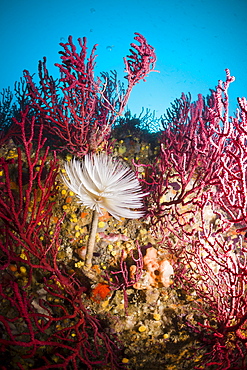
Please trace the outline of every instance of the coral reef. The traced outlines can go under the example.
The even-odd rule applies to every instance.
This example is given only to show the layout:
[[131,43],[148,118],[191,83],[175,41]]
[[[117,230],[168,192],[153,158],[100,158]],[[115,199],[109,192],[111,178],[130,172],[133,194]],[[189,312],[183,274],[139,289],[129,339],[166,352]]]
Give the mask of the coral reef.
[[[35,84],[31,74],[25,70],[24,79],[15,89],[17,102],[12,104],[12,93],[4,90],[0,106],[0,333],[1,369],[90,369],[168,370],[181,369],[243,370],[247,368],[247,296],[246,285],[247,263],[246,231],[247,209],[247,104],[245,98],[238,98],[239,107],[234,118],[228,115],[228,87],[235,80],[226,69],[226,82],[221,81],[206,99],[199,95],[197,102],[191,102],[190,96],[182,95],[159,121],[162,126],[160,132],[151,135],[148,114],[141,120],[126,113],[124,118],[120,118],[133,87],[153,70],[156,58],[154,50],[140,33],[134,36],[139,45],[131,44],[130,54],[125,60],[127,88],[117,84],[116,72],[102,73],[101,79],[94,78],[95,46],[86,63],[86,39],[78,40],[81,51],[77,51],[71,37],[62,45],[60,71],[62,76],[56,82],[48,72],[45,59],[39,65],[39,83]],[[65,176],[64,162],[70,163],[74,155],[78,161],[103,152],[114,163],[118,162],[136,172],[135,183],[147,196],[138,218],[126,219],[120,212],[117,220],[104,209],[94,222],[95,234],[90,271],[85,270],[86,254],[94,211],[77,202],[75,189],[60,180]],[[140,199],[127,203],[133,210]]]

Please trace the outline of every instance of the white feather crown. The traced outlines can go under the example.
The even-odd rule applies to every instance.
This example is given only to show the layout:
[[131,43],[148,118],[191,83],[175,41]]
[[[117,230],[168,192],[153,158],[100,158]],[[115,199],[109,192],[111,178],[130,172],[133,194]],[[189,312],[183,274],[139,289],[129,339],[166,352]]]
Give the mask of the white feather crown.
[[139,210],[132,210],[143,208],[143,198],[147,193],[144,194],[139,182],[134,173],[128,166],[116,159],[104,153],[98,154],[86,154],[82,161],[74,159],[64,165],[68,178],[61,176],[64,182],[76,195],[81,203],[85,206],[102,214],[101,209],[106,209],[114,218],[118,219],[121,217],[132,219],[143,217],[144,212]]

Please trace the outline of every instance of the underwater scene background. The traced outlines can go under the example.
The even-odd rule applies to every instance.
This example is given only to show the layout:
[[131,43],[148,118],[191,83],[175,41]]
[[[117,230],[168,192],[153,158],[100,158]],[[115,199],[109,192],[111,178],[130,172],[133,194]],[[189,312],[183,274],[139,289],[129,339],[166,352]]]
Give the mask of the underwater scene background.
[[[247,270],[246,226],[247,214],[247,100],[241,95],[236,101],[237,109],[233,109],[231,89],[236,82],[231,69],[226,69],[224,78],[215,81],[206,94],[180,93],[161,115],[146,106],[136,114],[127,106],[136,88],[149,91],[148,80],[157,75],[157,46],[142,34],[136,32],[130,41],[130,48],[123,61],[124,74],[118,73],[114,69],[97,73],[98,45],[88,46],[88,39],[69,36],[60,41],[55,74],[50,72],[46,57],[39,61],[37,75],[26,68],[21,79],[1,92],[0,107],[0,335],[1,369],[163,369],[247,369],[247,294],[246,290]],[[92,15],[98,8],[91,7]]]

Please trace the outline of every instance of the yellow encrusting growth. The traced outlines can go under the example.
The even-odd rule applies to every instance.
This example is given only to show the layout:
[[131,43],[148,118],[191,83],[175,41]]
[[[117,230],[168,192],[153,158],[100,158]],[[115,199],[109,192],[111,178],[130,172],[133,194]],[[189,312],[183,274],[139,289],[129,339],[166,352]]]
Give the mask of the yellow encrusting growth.
[[142,325],[138,328],[139,332],[145,332],[147,329],[147,327],[143,325]]
[[23,276],[24,275],[27,273],[27,270],[25,266],[21,266],[20,268],[20,272]]
[[98,227],[101,228],[103,228],[105,226],[105,222],[101,221],[98,223]]
[[75,263],[75,267],[80,268],[82,268],[84,265],[85,264],[84,261],[80,261]]
[[68,162],[71,161],[72,158],[72,154],[67,154],[66,157],[66,159]]
[[20,258],[24,260],[27,260],[27,257],[24,250],[23,249],[20,255]]
[[161,315],[157,313],[154,313],[153,316],[154,320],[159,321],[161,319]]

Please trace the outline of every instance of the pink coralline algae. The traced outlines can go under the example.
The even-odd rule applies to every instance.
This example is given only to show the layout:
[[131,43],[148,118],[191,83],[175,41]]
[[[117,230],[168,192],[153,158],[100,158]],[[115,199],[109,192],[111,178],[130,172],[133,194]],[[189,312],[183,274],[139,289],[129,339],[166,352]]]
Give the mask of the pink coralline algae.
[[[157,249],[151,246],[145,250],[146,252],[143,258],[143,273],[139,280],[133,285],[134,288],[139,290],[146,289],[151,289],[161,287],[169,287],[172,282],[171,277],[174,273],[173,268],[169,261],[165,258],[158,258],[157,253]],[[136,273],[135,265],[130,267],[131,275]]]

